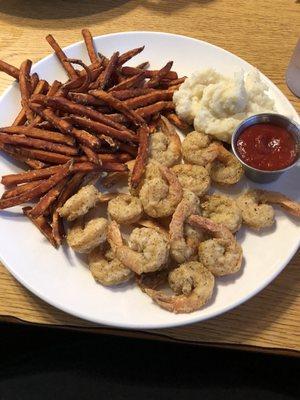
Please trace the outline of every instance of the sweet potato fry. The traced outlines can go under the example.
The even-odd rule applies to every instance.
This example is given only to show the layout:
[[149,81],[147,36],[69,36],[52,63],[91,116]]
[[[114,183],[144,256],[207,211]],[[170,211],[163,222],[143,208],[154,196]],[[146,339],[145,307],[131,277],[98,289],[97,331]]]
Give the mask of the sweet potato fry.
[[47,164],[64,164],[72,159],[72,157],[60,153],[56,153],[37,149],[20,147],[18,150],[20,154],[29,159],[38,160],[43,162]]
[[144,62],[136,66],[137,69],[141,69],[144,70],[148,68],[150,64],[149,63],[147,60],[146,62]]
[[113,73],[114,72],[117,65],[119,56],[119,52],[115,52],[110,59],[106,67],[102,73],[99,76],[95,82],[96,83],[91,85],[91,89],[95,89],[97,88],[104,89],[106,88]]
[[129,89],[114,91],[113,90],[109,93],[118,99],[121,100],[126,100],[132,98],[133,98],[151,93],[155,91],[155,89],[147,88],[131,88],[133,89]]
[[128,166],[127,168],[126,164],[114,162],[106,161],[102,163],[101,169],[102,171],[111,172],[125,172],[128,170]]
[[96,64],[100,62],[100,60],[95,49],[94,45],[93,38],[90,31],[87,29],[82,29],[82,31],[81,31],[88,53],[90,59],[92,64]]
[[39,197],[43,194],[47,192],[58,183],[68,175],[71,167],[71,162],[69,162],[61,166],[60,171],[55,174],[51,176],[45,181],[41,183],[37,186],[17,196],[4,199],[0,199],[0,209],[4,209],[8,208],[25,203]]
[[158,86],[161,80],[162,79],[169,73],[173,65],[173,61],[169,61],[163,68],[159,70],[155,76],[153,77],[146,83],[145,87],[154,88]]
[[73,126],[68,122],[60,118],[50,109],[45,108],[39,104],[34,103],[30,101],[29,105],[32,110],[39,115],[53,126],[55,127],[63,133],[68,134],[72,133]]
[[143,126],[139,128],[139,133],[140,141],[138,150],[138,154],[134,165],[131,177],[131,184],[134,189],[136,189],[141,181],[142,178],[144,173],[148,157],[149,139],[149,131],[147,127],[148,126]]
[[36,219],[31,217],[29,213],[31,211],[31,207],[24,207],[23,210],[24,215],[26,215],[34,224],[39,230],[55,248],[59,247],[53,235],[52,229],[50,225],[47,221],[45,217],[41,216],[37,218]]
[[33,159],[28,156],[28,153],[24,154],[24,152],[20,149],[14,146],[8,145],[9,144],[4,144],[0,142],[0,150],[7,154],[14,159],[23,162],[27,165],[32,169],[40,169],[44,167],[45,165],[43,162]]
[[118,130],[106,125],[102,124],[102,123],[85,118],[71,115],[71,120],[74,125],[79,126],[88,130],[96,134],[104,134],[116,139],[127,142],[128,141],[132,141],[136,143],[139,141],[138,136],[131,133],[126,130]]
[[102,106],[106,104],[102,101],[89,94],[85,93],[68,92],[68,98],[72,101],[79,104],[86,106]]
[[45,214],[49,209],[49,208],[54,202],[59,195],[60,193],[67,181],[67,177],[66,177],[59,182],[43,196],[35,206],[30,210],[29,214],[32,218],[36,218],[40,216]]
[[1,198],[3,199],[17,196],[39,185],[42,181],[43,180],[39,180],[37,181],[29,182],[10,189],[7,189],[3,194]]
[[123,102],[115,98],[115,97],[108,93],[103,91],[104,90],[93,90],[89,93],[96,97],[104,101],[111,107],[115,109],[123,114],[131,121],[136,125],[139,126],[145,124],[145,122],[143,118],[134,111],[129,109]]
[[57,246],[59,247],[62,243],[65,236],[65,231],[62,218],[60,216],[57,210],[54,210],[53,214],[52,215],[52,224],[51,222],[52,228],[52,235]]
[[[27,119],[26,115],[26,111],[24,107],[22,107],[22,108],[18,115],[14,121],[12,125],[15,126],[17,126],[24,125]],[[34,95],[35,94],[40,94],[44,93],[47,89],[49,85],[48,84],[45,80],[40,80],[37,84],[35,88],[33,87],[32,87]]]
[[132,49],[124,53],[119,56],[118,65],[119,66],[121,66],[135,56],[140,53],[144,50],[145,46],[141,46],[143,47],[137,47],[139,48]]
[[31,89],[30,72],[32,64],[33,63],[29,60],[24,60],[20,66],[19,83],[22,101],[21,102],[26,114],[27,119],[31,122],[34,118],[32,110],[28,107],[28,103],[31,93]]
[[142,82],[145,78],[145,73],[143,70],[142,72],[138,74],[128,78],[122,81],[108,90],[108,92],[122,90],[129,89],[135,87]]
[[0,61],[0,71],[4,72],[17,80],[19,79],[19,76],[20,70],[12,65],[9,64],[1,60]]
[[165,101],[169,100],[168,101],[172,100],[173,94],[172,92],[169,92],[165,90],[157,90],[141,96],[140,96],[126,100],[124,103],[127,107],[131,109],[135,109],[140,108],[163,100]]
[[[146,118],[151,116],[162,111],[163,110],[173,110],[175,107],[173,102],[169,101],[159,101],[159,102],[143,107],[139,108],[135,110],[136,114],[137,114],[143,118]],[[127,120],[128,120],[126,116],[121,114],[110,114],[110,118],[117,122],[124,124],[125,124]]]
[[[108,117],[92,109],[79,104],[74,103],[69,100],[62,97],[58,97],[48,98],[45,96],[39,95],[34,98],[34,100],[41,104],[60,110],[73,114],[81,115],[82,116],[87,117],[93,120],[120,130],[127,130],[127,128],[113,121]],[[51,124],[53,122],[50,120]],[[59,127],[57,122],[58,129]]]
[[36,149],[41,149],[53,152],[61,153],[66,155],[73,156],[78,154],[78,150],[74,147],[72,147],[62,144],[54,143],[49,141],[27,137],[23,135],[8,134],[6,133],[0,132],[0,142],[7,144],[10,144],[20,146],[28,147]]
[[6,186],[10,186],[15,185],[31,182],[47,178],[52,175],[60,171],[61,170],[61,166],[51,166],[53,167],[49,167],[38,170],[24,172],[15,174],[11,174],[2,176],[2,178],[1,183]]
[[58,143],[66,144],[70,146],[73,146],[75,142],[73,138],[64,134],[55,131],[51,131],[28,126],[12,126],[10,127],[6,127],[0,128],[0,132],[15,134],[23,135],[34,138],[41,139],[53,142]]
[[72,64],[77,64],[81,66],[82,66],[86,73],[82,76],[72,80],[63,85],[61,88],[62,93],[66,93],[70,90],[72,90],[75,92],[82,92],[86,91],[89,87],[89,86],[92,81],[92,75],[91,71],[88,66],[78,59],[73,59],[69,58],[65,60],[65,61]]
[[174,125],[179,129],[184,132],[190,130],[191,130],[191,126],[181,119],[177,114],[170,112],[166,113],[165,114],[166,118]]
[[86,155],[88,160],[93,163],[97,165],[97,164],[101,164],[100,160],[99,159],[97,154],[89,147],[81,144],[80,146],[82,150],[85,154]]
[[51,36],[50,34],[46,36],[47,43],[48,42],[54,51],[58,59],[71,79],[75,78],[79,75],[77,73],[71,64],[65,61],[67,57],[52,35]]
[[126,153],[101,153],[103,154],[98,154],[98,156],[102,163],[110,162],[123,163],[124,163],[130,160],[132,158],[127,156],[129,155]]
[[[124,67],[122,67],[121,70],[122,74],[126,76],[132,76],[137,74],[143,71],[142,69],[126,66]],[[159,70],[145,70],[145,77],[150,79],[154,77],[158,74]],[[178,79],[178,75],[177,74],[175,71],[170,71],[163,77],[171,80],[175,79]]]

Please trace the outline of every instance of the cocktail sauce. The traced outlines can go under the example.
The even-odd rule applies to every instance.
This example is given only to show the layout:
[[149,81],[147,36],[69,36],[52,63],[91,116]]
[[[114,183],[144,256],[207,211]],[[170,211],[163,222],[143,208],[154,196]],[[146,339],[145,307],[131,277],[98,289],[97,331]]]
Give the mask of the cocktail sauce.
[[239,135],[237,142],[237,150],[240,157],[246,164],[260,170],[272,171],[285,168],[293,164],[297,156],[297,147],[296,142],[292,134],[282,127],[268,123],[260,123],[248,127]]

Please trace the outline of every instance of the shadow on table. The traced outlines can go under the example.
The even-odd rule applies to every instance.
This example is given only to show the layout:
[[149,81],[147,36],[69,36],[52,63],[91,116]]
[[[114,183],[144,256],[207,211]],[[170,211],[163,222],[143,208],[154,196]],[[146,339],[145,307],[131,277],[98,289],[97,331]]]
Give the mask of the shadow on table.
[[22,25],[39,26],[42,20],[46,21],[48,26],[57,27],[54,20],[61,19],[69,19],[70,23],[66,26],[60,27],[67,29],[74,24],[79,23],[71,19],[90,16],[89,24],[104,21],[125,14],[135,8],[142,7],[158,12],[170,14],[170,10],[174,11],[186,8],[191,3],[195,3],[201,5],[212,2],[214,0],[145,0],[141,1],[137,0],[78,0],[53,0],[49,1],[41,0],[0,0],[0,11],[2,19],[14,17],[18,18],[17,24]]

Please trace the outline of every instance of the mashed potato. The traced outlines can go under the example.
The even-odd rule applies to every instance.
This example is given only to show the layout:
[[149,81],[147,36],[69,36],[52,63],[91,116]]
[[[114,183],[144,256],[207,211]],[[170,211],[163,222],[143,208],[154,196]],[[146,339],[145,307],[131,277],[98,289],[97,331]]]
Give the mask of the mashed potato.
[[250,72],[245,75],[242,71],[235,73],[233,78],[226,77],[218,73],[212,69],[207,69],[192,74],[180,87],[174,94],[173,99],[176,106],[176,111],[179,116],[189,123],[194,125],[196,131],[202,131],[223,141],[230,142],[233,131],[242,120],[253,114],[267,112],[275,112],[273,100],[266,93],[268,88],[261,80],[257,70]]

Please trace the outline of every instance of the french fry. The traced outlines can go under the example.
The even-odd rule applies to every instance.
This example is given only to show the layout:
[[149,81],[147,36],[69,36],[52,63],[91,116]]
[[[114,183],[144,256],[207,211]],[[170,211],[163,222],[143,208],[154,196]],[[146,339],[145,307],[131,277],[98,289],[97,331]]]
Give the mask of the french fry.
[[2,143],[15,145],[23,147],[29,147],[35,149],[42,149],[48,151],[60,153],[66,155],[73,156],[78,154],[78,150],[74,147],[72,147],[62,144],[54,143],[49,141],[28,137],[21,135],[9,134],[0,132],[0,142]]
[[103,91],[104,90],[93,90],[89,93],[96,97],[104,101],[111,107],[115,109],[123,114],[131,121],[136,125],[139,126],[145,124],[145,122],[143,118],[134,111],[129,109],[123,102],[115,98],[115,97],[108,93]]
[[143,126],[139,128],[139,133],[140,141],[139,146],[138,153],[133,169],[131,177],[131,184],[134,190],[135,189],[136,189],[140,183],[143,176],[148,158],[149,144],[149,131],[147,127]]
[[67,176],[70,170],[71,163],[67,163],[61,167],[60,171],[55,174],[51,176],[45,181],[41,183],[37,186],[17,196],[4,199],[0,199],[0,209],[4,209],[8,208],[28,202],[33,200],[45,193]]
[[58,59],[67,73],[70,78],[72,79],[77,77],[78,75],[77,73],[73,67],[70,63],[66,62],[67,57],[66,55],[61,48],[52,35],[51,36],[50,34],[46,36],[47,43],[48,42],[54,51]]

